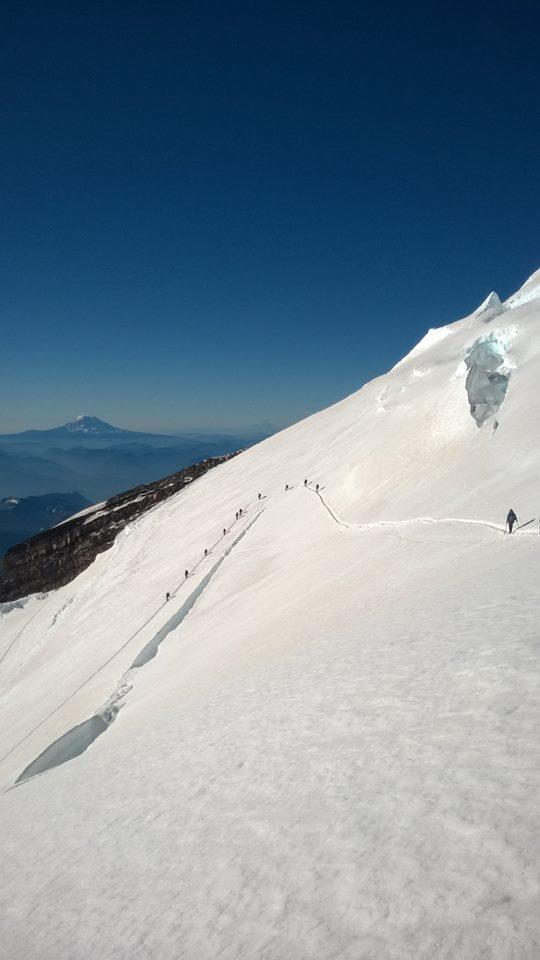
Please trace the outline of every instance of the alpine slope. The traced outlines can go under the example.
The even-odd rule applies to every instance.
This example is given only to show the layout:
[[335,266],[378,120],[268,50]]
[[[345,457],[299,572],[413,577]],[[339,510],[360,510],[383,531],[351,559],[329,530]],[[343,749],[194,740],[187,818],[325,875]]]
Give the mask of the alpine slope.
[[[0,815],[3,854],[0,884],[0,957],[45,960],[178,960],[537,960],[540,949],[539,877],[538,648],[540,615],[540,270],[503,304],[494,293],[469,317],[430,332],[397,366],[350,397],[263,442],[206,475],[133,523],[88,569],[62,589],[3,605],[0,619]],[[504,528],[510,507],[519,519],[511,536]]]

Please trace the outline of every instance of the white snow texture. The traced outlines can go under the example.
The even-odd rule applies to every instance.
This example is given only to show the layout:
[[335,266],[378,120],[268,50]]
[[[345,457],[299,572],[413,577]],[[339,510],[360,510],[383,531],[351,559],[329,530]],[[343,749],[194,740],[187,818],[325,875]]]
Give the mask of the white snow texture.
[[[540,953],[538,858],[538,698],[540,450],[540,271],[503,305],[493,294],[470,317],[430,333],[391,371],[341,402],[250,449],[159,505],[124,530],[114,545],[67,587],[0,607],[0,820],[3,852],[0,886],[0,957],[12,960],[308,960],[538,960]],[[525,526],[510,536],[503,531],[510,506]]]

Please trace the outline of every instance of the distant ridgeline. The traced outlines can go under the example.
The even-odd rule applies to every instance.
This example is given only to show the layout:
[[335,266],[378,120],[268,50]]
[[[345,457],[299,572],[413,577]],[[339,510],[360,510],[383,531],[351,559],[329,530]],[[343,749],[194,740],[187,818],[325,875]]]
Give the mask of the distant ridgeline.
[[76,491],[66,493],[51,493],[43,495],[23,497],[6,497],[0,499],[0,571],[2,566],[2,556],[12,547],[34,536],[38,533],[57,525],[83,509],[91,506],[91,502]]
[[[33,429],[11,434],[0,434],[0,498],[23,498],[76,491],[90,503],[100,502],[141,484],[147,484],[209,458],[220,457],[251,446],[274,433],[276,428],[269,424],[256,425],[231,433],[210,432],[169,435],[126,430],[91,416],[84,416],[55,428],[44,430]],[[4,544],[3,550],[52,524],[38,522],[32,527],[18,527],[23,535]]]
[[31,593],[44,592],[60,587],[71,581],[91,564],[97,555],[112,546],[118,533],[130,522],[142,515],[153,506],[168,498],[213,468],[237,455],[233,453],[218,457],[211,457],[160,480],[138,486],[111,498],[104,503],[84,512],[9,549],[4,558],[3,574],[0,578],[0,602],[13,601]]

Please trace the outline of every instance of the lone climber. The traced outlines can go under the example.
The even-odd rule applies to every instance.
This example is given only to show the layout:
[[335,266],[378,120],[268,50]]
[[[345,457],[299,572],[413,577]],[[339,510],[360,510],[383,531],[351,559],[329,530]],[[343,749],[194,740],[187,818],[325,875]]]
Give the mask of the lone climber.
[[169,601],[170,597],[170,592],[167,592],[166,595],[166,601]]
[[189,571],[187,570],[185,570],[185,579],[187,579],[189,575]]
[[208,550],[206,547],[204,551],[204,556],[207,557],[208,555]]
[[307,487],[308,481],[306,478],[304,481],[304,487]]
[[223,528],[223,536],[226,536],[226,532],[227,534],[226,528]]
[[318,494],[319,490],[319,485],[317,482],[316,487],[316,491]]
[[507,522],[509,533],[512,533],[513,528],[514,524],[518,521],[518,519],[513,509],[510,509],[509,513],[508,513],[506,522]]

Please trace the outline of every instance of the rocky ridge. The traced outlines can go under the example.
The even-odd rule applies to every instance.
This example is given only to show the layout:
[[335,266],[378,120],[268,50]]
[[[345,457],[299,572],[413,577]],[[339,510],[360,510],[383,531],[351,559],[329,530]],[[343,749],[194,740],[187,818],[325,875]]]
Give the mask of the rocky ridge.
[[98,554],[110,548],[121,530],[152,507],[173,495],[213,468],[235,456],[234,452],[225,456],[208,458],[160,480],[138,486],[112,497],[102,505],[78,515],[11,548],[5,555],[3,575],[0,579],[0,602],[14,601],[31,593],[46,592],[64,585],[72,580],[90,565]]

